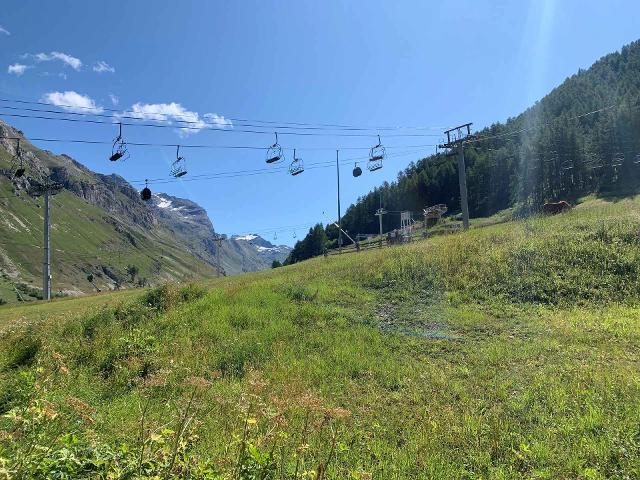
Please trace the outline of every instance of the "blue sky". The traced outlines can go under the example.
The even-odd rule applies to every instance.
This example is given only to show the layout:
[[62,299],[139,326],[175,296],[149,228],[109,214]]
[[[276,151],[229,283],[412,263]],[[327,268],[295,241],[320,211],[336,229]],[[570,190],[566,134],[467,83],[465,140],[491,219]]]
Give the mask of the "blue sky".
[[[173,128],[125,127],[125,140],[141,143],[222,145],[266,147],[273,142],[272,125],[258,129],[239,126],[254,120],[364,126],[426,126],[434,129],[380,131],[389,156],[382,170],[353,179],[351,158],[366,157],[368,147],[377,142],[376,131],[366,130],[367,137],[336,136],[346,131],[312,130],[324,136],[286,136],[280,127],[280,145],[295,149],[306,164],[335,161],[335,148],[341,148],[342,209],[385,180],[391,181],[409,163],[433,152],[435,148],[414,146],[436,144],[438,137],[397,137],[398,133],[440,134],[440,128],[471,121],[477,129],[517,114],[580,68],[586,68],[599,58],[640,37],[640,1],[523,0],[438,2],[432,1],[272,1],[114,2],[4,0],[0,20],[0,97],[90,107],[104,115],[135,108],[136,114],[153,124],[157,112],[184,115],[207,128],[186,134]],[[264,150],[182,149],[190,173],[181,181],[152,185],[152,189],[191,199],[206,207],[217,231],[224,233],[259,232],[272,241],[276,229],[279,243],[293,243],[315,222],[336,219],[335,167],[309,169],[294,178],[274,165],[272,173],[195,181],[193,175],[267,168]],[[125,162],[109,162],[110,146],[33,142],[57,153],[66,153],[100,173],[117,173],[130,180],[168,178],[175,147],[130,147],[131,157]],[[115,135],[115,126],[25,119],[5,116],[13,111],[0,108],[0,118],[22,129],[28,137],[99,140],[108,141]],[[249,129],[266,131],[262,134],[240,132]],[[224,126],[224,130],[210,131],[212,125]]]

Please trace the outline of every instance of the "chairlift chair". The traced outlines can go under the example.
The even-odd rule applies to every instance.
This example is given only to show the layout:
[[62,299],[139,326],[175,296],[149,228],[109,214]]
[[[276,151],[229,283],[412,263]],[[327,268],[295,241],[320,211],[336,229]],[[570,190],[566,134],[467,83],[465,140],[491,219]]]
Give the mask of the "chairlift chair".
[[298,175],[304,171],[304,167],[302,158],[297,158],[296,155],[296,150],[294,149],[293,157],[293,161],[291,163],[289,167],[289,173],[293,176],[294,176]]
[[370,149],[369,161],[367,166],[368,170],[372,172],[381,169],[384,163],[382,163],[386,153],[385,147],[381,143],[380,136],[378,136],[378,144],[374,146]]
[[24,164],[24,160],[22,156],[22,151],[20,145],[20,140],[18,137],[17,140],[16,152],[14,158],[15,169],[13,175],[14,178],[20,178],[25,175],[26,169]]
[[353,171],[353,175],[354,177],[358,177],[362,174],[362,170],[358,165],[356,161]]
[[284,157],[281,146],[278,143],[278,139],[277,132],[275,132],[275,143],[267,149],[266,159],[266,163],[274,163],[280,161],[284,159]]
[[149,201],[150,200],[152,195],[151,191],[148,187],[148,180],[145,180],[145,188],[141,191],[140,195],[142,200],[147,201]]
[[170,172],[174,178],[179,178],[187,174],[185,158],[179,155],[179,150],[180,146],[177,144],[176,159],[172,164]]
[[116,161],[124,158],[124,159],[128,158],[128,153],[126,144],[122,137],[122,123],[119,123],[119,132],[118,136],[114,139],[112,149],[112,154],[109,159],[111,161]]

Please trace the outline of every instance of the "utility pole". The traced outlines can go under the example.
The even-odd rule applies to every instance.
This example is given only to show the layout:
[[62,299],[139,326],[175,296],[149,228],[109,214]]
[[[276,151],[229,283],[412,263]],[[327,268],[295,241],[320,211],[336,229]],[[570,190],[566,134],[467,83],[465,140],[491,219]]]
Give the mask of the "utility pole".
[[43,270],[43,300],[50,300],[51,296],[51,270],[50,239],[50,193],[48,189],[44,193],[44,247]]
[[217,274],[217,277],[220,277],[222,272],[220,260],[220,256],[222,244],[223,237],[221,235],[217,234],[214,238],[215,241],[217,246],[216,251]]
[[339,150],[336,150],[336,162],[337,184],[337,200],[338,222],[338,235],[339,233],[338,239],[339,253],[342,254],[342,245],[343,243],[342,238],[341,219],[340,196],[340,186],[339,163]]
[[382,220],[383,215],[387,213],[387,212],[384,208],[380,207],[376,212],[375,215],[379,217],[379,244],[380,248],[382,248],[383,242],[383,218]]
[[51,196],[57,194],[62,188],[62,184],[48,180],[45,184],[40,184],[34,181],[30,191],[33,196],[44,196],[44,212],[43,239],[44,245],[43,249],[44,253],[43,258],[43,272],[42,276],[43,280],[43,300],[51,300],[51,262],[50,239],[50,202]]
[[[447,136],[447,142],[438,146],[440,148],[450,149],[448,155],[457,155],[458,163],[458,170],[461,207],[463,218],[463,225],[464,229],[469,229],[469,216],[467,190],[466,177],[466,171],[464,155],[464,143],[472,139],[473,137],[470,132],[471,122],[448,130],[444,132]],[[462,131],[466,128],[466,134]]]

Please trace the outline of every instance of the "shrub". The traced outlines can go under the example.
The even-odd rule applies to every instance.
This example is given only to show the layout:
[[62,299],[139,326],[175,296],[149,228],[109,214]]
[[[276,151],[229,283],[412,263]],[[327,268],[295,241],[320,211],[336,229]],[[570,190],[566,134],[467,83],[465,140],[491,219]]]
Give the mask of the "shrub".
[[206,288],[196,284],[191,284],[181,287],[174,284],[165,284],[165,285],[155,288],[150,291],[143,297],[142,302],[146,305],[159,311],[163,312],[175,307],[181,303],[193,301],[202,297],[206,294]]
[[8,340],[5,355],[4,368],[14,369],[25,366],[29,366],[34,363],[36,356],[42,345],[41,341],[31,329],[17,334]]

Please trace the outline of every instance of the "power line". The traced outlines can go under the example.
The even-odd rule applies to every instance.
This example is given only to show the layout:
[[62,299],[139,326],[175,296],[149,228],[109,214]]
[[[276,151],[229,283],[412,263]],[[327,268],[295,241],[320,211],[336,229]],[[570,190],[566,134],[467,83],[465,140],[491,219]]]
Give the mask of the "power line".
[[[180,144],[180,148],[209,149],[242,149],[266,151],[267,147],[261,146],[235,145],[190,144]],[[28,141],[36,141],[56,143],[71,143],[97,145],[113,145],[112,141],[96,140],[66,139],[29,137]],[[151,147],[165,147],[176,148],[176,143],[128,142],[125,143],[130,146]],[[386,149],[405,148],[418,148],[435,147],[437,144],[425,144],[421,145],[407,145],[387,146]],[[304,151],[312,151],[335,150],[335,147],[306,147],[304,148],[297,148],[297,150]],[[338,147],[342,150],[370,150],[371,146],[353,147]],[[0,139],[15,140],[22,137],[13,137],[5,136]],[[292,151],[295,148],[283,147],[283,150]]]
[[[190,126],[156,123],[126,122],[119,121],[118,117],[110,116],[105,116],[112,120],[108,121],[95,120],[87,118],[72,118],[54,117],[42,115],[32,115],[13,113],[3,113],[0,115],[8,117],[54,121],[61,121],[92,124],[102,124],[109,125],[120,124],[124,126],[158,128],[166,128],[182,130],[227,132],[228,133],[244,133],[268,135],[273,135],[274,131],[262,130],[255,130],[219,127],[214,127],[210,124],[194,126]],[[280,135],[301,136],[309,137],[316,136],[343,137],[371,137],[375,138],[379,134],[367,133],[327,133],[305,132],[296,132],[286,131],[280,132]],[[439,137],[439,135],[432,134],[413,133],[409,134],[388,134],[384,137]],[[0,109],[7,109],[13,107],[8,107],[0,106]],[[91,115],[98,116],[96,113]]]
[[[294,122],[265,120],[254,120],[241,118],[225,117],[224,118],[232,121],[262,123],[268,124],[270,128],[289,125],[304,127],[324,127],[332,129],[343,129],[373,131],[394,130],[400,130],[404,129],[413,130],[435,130],[439,131],[447,127],[439,126],[359,126],[339,124]],[[20,99],[14,99],[0,98],[0,102],[47,106],[47,107],[56,106],[64,109],[87,110],[88,115],[99,110],[112,112],[119,115],[124,114],[139,114],[139,112],[128,110],[113,109],[105,107],[86,107],[73,105],[59,104],[55,105],[47,102],[31,101]],[[168,114],[154,111],[153,115],[165,117],[166,119],[179,118],[187,118],[192,119],[193,115]],[[72,113],[66,111],[58,113]],[[266,126],[260,128],[267,128]]]
[[[530,127],[523,128],[513,131],[494,135],[478,136],[474,136],[474,138],[467,141],[466,143],[471,143],[514,135],[533,130],[544,126],[553,124],[554,120],[551,121],[539,123]],[[575,120],[589,116],[618,107],[622,106],[622,104],[614,104],[568,118],[565,120]],[[629,107],[633,108],[638,108],[640,105],[636,105]]]
[[[279,166],[274,168],[267,168],[248,170],[207,173],[189,176],[188,178],[179,178],[167,177],[152,179],[141,179],[128,181],[128,183],[135,184],[154,184],[154,185],[178,182],[209,180],[224,178],[230,178],[246,176],[252,176],[264,174],[273,174],[287,172],[287,166]],[[328,168],[335,165],[335,161],[326,161],[324,162],[316,162],[305,165],[305,170],[311,170],[321,168]],[[368,159],[368,157],[355,157],[339,161],[340,165],[348,165],[355,161],[363,161]],[[407,152],[399,152],[387,155],[387,157],[397,157],[419,153],[416,151],[409,151]]]
[[[143,120],[148,119],[143,114],[133,115],[116,114],[114,115],[107,115],[99,113],[84,113],[71,111],[5,106],[0,106],[1,109],[26,112],[45,113],[64,115],[70,115],[86,117],[88,115],[94,117],[110,119],[115,122],[120,123],[122,119],[135,120]],[[151,120],[168,122],[175,121],[181,124],[196,125],[193,129],[200,130],[204,129],[217,130],[227,130],[225,126],[234,127],[233,131],[240,132],[244,131],[235,129],[235,126],[266,129],[266,126],[249,123],[229,124],[208,122],[204,120],[195,121],[189,120],[177,120],[170,118],[163,120],[159,120],[152,118]],[[331,128],[324,127],[304,126],[275,125],[268,127],[278,130],[281,135],[296,135],[301,133],[283,132],[280,130],[303,130],[324,131],[329,130],[333,131],[337,130],[352,131],[369,131],[372,129],[355,127]],[[376,137],[379,133],[371,133],[367,134],[353,134],[349,135],[337,134],[318,134],[316,135],[339,136],[351,136]],[[441,135],[435,134],[414,134],[402,136],[423,136],[438,137]],[[162,125],[168,128],[190,129],[181,125]],[[271,134],[274,132],[270,130],[259,133]],[[206,128],[202,126],[203,124],[215,128]],[[382,131],[386,129],[377,129],[376,132]],[[385,135],[388,136],[401,136],[399,135]],[[154,113],[148,115],[160,115]],[[0,103],[4,100],[0,99]],[[256,133],[252,131],[248,133]]]

